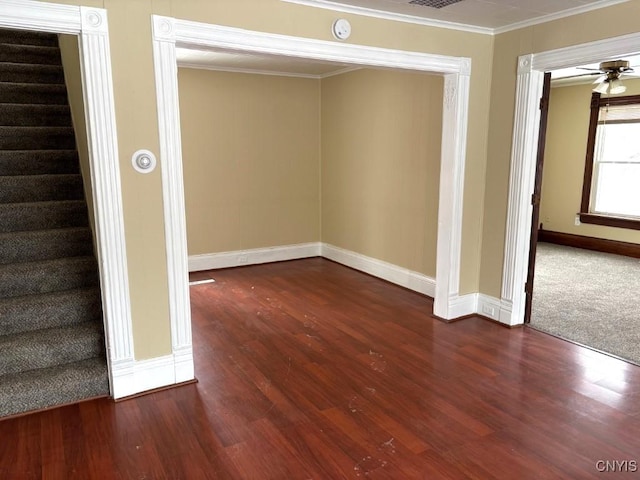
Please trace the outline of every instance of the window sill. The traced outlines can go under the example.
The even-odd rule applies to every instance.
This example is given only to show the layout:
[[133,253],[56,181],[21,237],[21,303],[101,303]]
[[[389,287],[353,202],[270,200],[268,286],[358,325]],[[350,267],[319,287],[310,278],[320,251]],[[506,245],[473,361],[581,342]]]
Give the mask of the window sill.
[[582,223],[599,225],[613,227],[640,230],[640,220],[630,219],[630,218],[610,216],[590,213],[579,213],[580,221]]

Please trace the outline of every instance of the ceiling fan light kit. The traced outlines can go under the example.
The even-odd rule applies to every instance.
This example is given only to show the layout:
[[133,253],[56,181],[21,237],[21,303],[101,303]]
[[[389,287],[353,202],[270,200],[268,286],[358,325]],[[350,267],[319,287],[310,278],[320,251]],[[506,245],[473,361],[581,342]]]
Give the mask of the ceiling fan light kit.
[[600,63],[599,68],[603,75],[596,80],[593,84],[597,84],[592,91],[602,94],[620,94],[626,92],[626,86],[623,85],[620,76],[625,73],[633,72],[633,69],[629,67],[629,62],[625,60],[617,60],[613,61],[608,61]]

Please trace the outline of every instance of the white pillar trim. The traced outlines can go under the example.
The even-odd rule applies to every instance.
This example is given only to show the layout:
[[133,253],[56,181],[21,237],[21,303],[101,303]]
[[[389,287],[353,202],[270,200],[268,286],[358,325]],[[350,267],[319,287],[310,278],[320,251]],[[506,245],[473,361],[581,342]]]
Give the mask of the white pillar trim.
[[210,48],[332,61],[367,66],[414,70],[445,75],[445,93],[443,123],[442,170],[439,218],[437,278],[446,286],[436,293],[435,303],[441,316],[448,318],[450,308],[455,302],[458,293],[462,215],[462,201],[471,59],[462,57],[454,57],[333,42],[259,32],[189,21],[154,15],[152,18],[155,72],[161,147],[160,157],[163,173],[163,192],[166,230],[172,329],[174,356],[184,359],[181,365],[187,376],[192,375],[193,367],[188,365],[191,360],[191,330],[189,302],[186,277],[188,268],[187,254],[177,80],[176,47],[196,49]]

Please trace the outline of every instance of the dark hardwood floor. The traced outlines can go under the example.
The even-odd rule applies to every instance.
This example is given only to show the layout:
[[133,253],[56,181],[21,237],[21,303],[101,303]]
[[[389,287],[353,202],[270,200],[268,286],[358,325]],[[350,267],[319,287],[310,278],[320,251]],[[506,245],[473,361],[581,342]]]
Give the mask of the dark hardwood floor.
[[116,403],[105,398],[0,422],[0,479],[359,479],[541,479],[638,478],[640,468],[640,368],[527,328],[508,329],[477,317],[447,325],[431,317],[432,300],[320,258],[192,274],[192,280],[214,277],[217,282],[191,287],[196,374],[200,382]]

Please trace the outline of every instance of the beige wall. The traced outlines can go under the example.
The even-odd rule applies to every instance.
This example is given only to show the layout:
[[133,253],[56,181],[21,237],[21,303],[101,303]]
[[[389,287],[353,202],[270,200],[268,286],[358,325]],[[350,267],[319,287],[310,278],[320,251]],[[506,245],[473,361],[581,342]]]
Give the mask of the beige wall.
[[90,223],[92,230],[95,244],[95,222],[93,206],[91,174],[88,146],[80,63],[78,40],[77,36],[71,35],[58,35],[58,41],[63,65],[65,82],[67,89],[69,102],[80,164],[80,168],[83,180],[85,196],[87,203]]
[[320,81],[315,79],[219,72],[180,68],[179,73],[179,87],[188,248],[191,255],[319,241],[320,237]]
[[329,27],[338,16],[348,18],[353,26],[352,43],[472,58],[462,238],[461,293],[480,292],[499,297],[501,284],[515,90],[516,60],[519,54],[537,52],[638,31],[640,0],[636,0],[580,15],[495,36],[476,34],[333,12],[272,0],[220,0],[213,2],[188,0],[58,0],[65,3],[105,7],[109,17],[111,50],[126,236],[136,359],[165,355],[171,351],[166,262],[160,168],[148,175],[137,174],[130,166],[131,155],[138,148],[147,148],[158,153],[158,131],[152,51],[150,14],[155,14],[256,30],[333,41]]
[[442,131],[442,77],[415,73],[364,69],[322,80],[322,241],[337,246],[435,277],[440,148]]
[[131,167],[131,155],[142,147],[159,154],[158,129],[152,50],[150,14],[155,14],[249,29],[333,41],[330,29],[335,18],[344,17],[350,20],[353,30],[349,43],[360,44],[447,55],[471,57],[472,61],[464,203],[461,269],[461,293],[478,291],[487,147],[487,125],[490,101],[491,70],[494,40],[492,36],[455,31],[334,12],[287,3],[279,0],[218,0],[214,2],[194,0],[59,0],[60,3],[103,7],[107,9],[110,32],[111,59],[114,83],[115,104],[121,174],[135,354],[137,360],[171,353],[168,289],[162,203],[161,166],[148,175],[137,174]]
[[[551,90],[547,135],[543,175],[540,220],[546,230],[635,243],[640,243],[640,231],[627,229],[587,224],[575,225],[575,217],[580,208],[590,112],[590,104],[593,85],[589,84],[557,87]],[[626,95],[640,95],[640,80],[624,80],[627,90]]]
[[631,0],[625,3],[495,36],[494,58],[491,88],[491,105],[488,122],[488,141],[482,235],[482,252],[480,278],[480,292],[499,298],[501,286],[507,211],[511,146],[515,105],[517,59],[519,55],[540,52],[626,34],[638,31],[638,17],[640,13],[640,0]]

